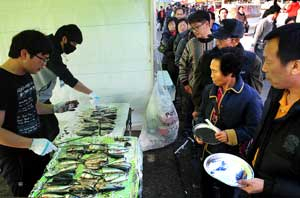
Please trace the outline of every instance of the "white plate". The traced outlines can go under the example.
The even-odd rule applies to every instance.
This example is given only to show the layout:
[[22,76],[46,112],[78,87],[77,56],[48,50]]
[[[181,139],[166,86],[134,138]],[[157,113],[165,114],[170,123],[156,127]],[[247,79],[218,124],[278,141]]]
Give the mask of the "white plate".
[[236,156],[231,154],[223,153],[217,153],[211,155],[206,158],[203,165],[205,170],[209,175],[218,180],[230,186],[236,187],[240,185],[236,182],[239,180],[242,179],[249,179],[254,178],[254,173],[250,165],[245,161],[239,157]]

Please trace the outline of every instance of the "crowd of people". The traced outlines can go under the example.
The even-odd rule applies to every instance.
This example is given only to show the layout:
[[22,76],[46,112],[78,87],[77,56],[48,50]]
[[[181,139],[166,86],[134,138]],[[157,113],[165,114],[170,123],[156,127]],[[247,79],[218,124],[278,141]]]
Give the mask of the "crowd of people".
[[[158,12],[157,19],[160,25],[158,30],[162,32],[159,50],[163,54],[162,69],[167,70],[182,99],[183,135],[195,138],[196,144],[196,154],[192,160],[194,165],[193,186],[200,188],[204,197],[272,197],[300,197],[300,136],[298,127],[300,119],[300,25],[295,18],[300,6],[297,1],[293,0],[287,7],[288,17],[285,25],[277,28],[276,19],[282,9],[275,3],[265,11],[255,30],[251,51],[245,50],[240,42],[245,33],[250,29],[243,6],[238,7],[236,18],[227,18],[228,11],[225,7],[217,11],[218,19],[216,23],[215,10],[197,10],[194,6],[190,9],[183,7],[165,10],[162,6]],[[75,77],[63,62],[61,54],[69,54],[75,51],[77,46],[83,42],[81,30],[74,24],[60,26],[55,34],[45,35],[37,30],[25,30],[15,35],[12,39],[7,59],[0,67],[0,90],[3,94],[0,99],[0,174],[7,182],[14,196],[27,197],[36,182],[42,175],[45,167],[50,159],[49,153],[57,149],[52,142],[59,133],[58,121],[54,114],[74,110],[78,104],[77,100],[66,101],[56,104],[50,102],[57,79],[89,97],[93,106],[99,106],[99,96]],[[248,180],[239,180],[240,188],[230,187],[208,176],[201,165],[205,157],[220,152],[234,154],[247,160],[252,166],[256,177]],[[221,130],[214,135],[221,144],[209,145],[200,138],[193,135],[193,121],[201,123],[208,119]],[[263,86],[263,77],[271,83],[271,88],[264,105],[260,97]]]
[[[276,20],[282,9],[276,2],[264,12],[255,29],[250,51],[245,50],[240,42],[245,32],[249,32],[249,25],[243,5],[238,7],[235,18],[228,18],[228,11],[225,7],[217,11],[218,19],[215,23],[215,12],[208,10],[193,10],[177,6],[170,17],[165,11],[165,23],[161,22],[162,37],[159,48],[163,55],[162,64],[162,69],[168,71],[173,82],[176,87],[177,101],[180,97],[180,103],[182,119],[182,135],[186,137],[194,137],[196,144],[192,156],[193,188],[198,188],[203,197],[300,197],[300,185],[298,177],[300,173],[300,133],[297,132],[300,115],[298,108],[300,96],[300,69],[299,65],[300,24],[289,20],[296,15],[299,3],[295,0],[287,6],[286,12],[290,13],[285,25],[277,27]],[[202,165],[205,158],[213,153],[229,153],[241,157],[253,166],[255,178],[247,180],[239,180],[240,187],[230,187],[209,176],[204,170]],[[221,143],[215,145],[208,144],[193,134],[193,126],[198,123],[202,123],[207,119],[221,130],[215,133],[215,139]],[[263,86],[263,79],[267,79],[272,85],[264,105],[260,95]]]

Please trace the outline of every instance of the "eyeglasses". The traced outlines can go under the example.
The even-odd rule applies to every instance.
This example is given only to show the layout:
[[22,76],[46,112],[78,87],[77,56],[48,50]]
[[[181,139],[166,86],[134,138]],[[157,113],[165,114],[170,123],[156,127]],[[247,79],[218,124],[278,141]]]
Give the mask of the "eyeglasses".
[[200,25],[194,26],[196,27],[191,26],[192,31],[199,31],[201,27],[206,23],[204,22],[205,23],[200,23]]
[[37,55],[34,56],[36,57],[42,61],[46,64],[48,63],[50,59],[48,58],[44,58]]

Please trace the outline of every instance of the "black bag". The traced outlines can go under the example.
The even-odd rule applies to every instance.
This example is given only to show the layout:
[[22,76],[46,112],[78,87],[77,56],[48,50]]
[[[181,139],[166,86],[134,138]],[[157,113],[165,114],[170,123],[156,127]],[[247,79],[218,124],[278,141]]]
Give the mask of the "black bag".
[[166,44],[163,43],[161,39],[160,44],[158,48],[158,51],[162,53],[166,53],[165,52],[167,48]]

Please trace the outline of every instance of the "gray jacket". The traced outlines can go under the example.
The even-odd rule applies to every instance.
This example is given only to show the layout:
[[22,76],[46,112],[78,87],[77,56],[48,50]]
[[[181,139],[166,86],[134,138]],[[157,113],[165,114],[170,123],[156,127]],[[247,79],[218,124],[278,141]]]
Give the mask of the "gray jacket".
[[179,68],[179,79],[180,81],[184,86],[189,84],[192,88],[194,83],[194,79],[193,74],[199,62],[200,58],[204,53],[206,51],[210,50],[214,47],[215,43],[212,37],[207,38],[209,39],[203,39],[193,38],[188,41],[180,59],[178,64]]
[[261,19],[257,25],[255,31],[253,42],[253,47],[255,47],[257,45],[261,45],[263,46],[264,41],[263,41],[265,36],[270,32],[271,32],[273,27],[273,23],[268,17],[264,17],[266,18]]

